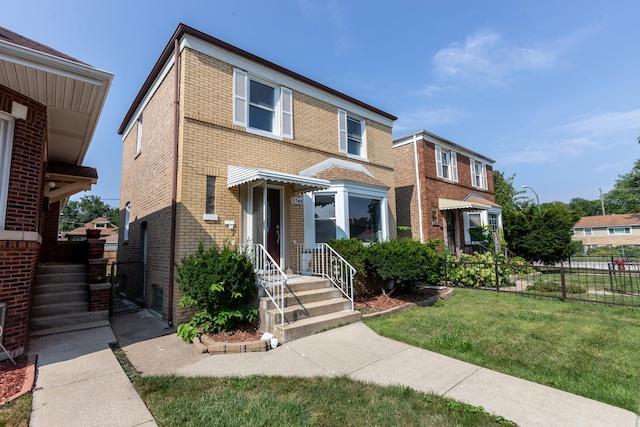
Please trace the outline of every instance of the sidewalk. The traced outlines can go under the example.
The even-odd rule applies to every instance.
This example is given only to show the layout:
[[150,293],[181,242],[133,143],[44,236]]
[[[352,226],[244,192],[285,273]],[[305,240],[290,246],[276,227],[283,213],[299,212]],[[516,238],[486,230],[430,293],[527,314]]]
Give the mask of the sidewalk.
[[38,353],[38,377],[36,386],[43,389],[35,392],[31,426],[152,426],[156,423],[120,368],[107,343],[116,340],[127,353],[129,359],[142,375],[172,374],[187,376],[273,375],[306,377],[344,375],[354,379],[383,385],[400,384],[422,391],[431,392],[474,405],[511,420],[522,426],[599,426],[640,427],[639,418],[634,413],[612,406],[482,368],[379,336],[361,322],[338,328],[288,343],[268,352],[218,355],[197,354],[174,333],[168,335],[165,325],[144,310],[112,318],[111,327],[41,338],[32,342],[30,352]]

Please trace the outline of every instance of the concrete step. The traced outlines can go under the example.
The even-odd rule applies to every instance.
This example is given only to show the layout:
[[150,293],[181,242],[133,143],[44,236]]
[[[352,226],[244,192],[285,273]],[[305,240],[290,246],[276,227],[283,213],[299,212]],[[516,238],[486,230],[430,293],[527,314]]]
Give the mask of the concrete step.
[[287,287],[286,291],[294,293],[311,290],[325,288],[329,288],[333,287],[329,280],[324,278],[309,276],[293,276],[287,280]]
[[82,290],[68,291],[44,293],[40,293],[34,294],[32,307],[51,304],[70,302],[70,303],[77,302],[85,302],[89,300],[89,294],[85,283]]
[[95,321],[63,326],[46,328],[47,329],[36,329],[38,330],[31,329],[30,333],[30,337],[34,337],[41,336],[50,335],[68,332],[83,330],[109,326],[108,314],[107,312],[106,319]]
[[68,263],[42,263],[38,265],[37,272],[38,275],[43,274],[43,275],[50,274],[57,274],[80,273],[87,273],[87,268],[86,264],[80,263],[76,263],[72,264]]
[[300,320],[283,326],[279,324],[275,326],[273,334],[282,342],[286,342],[290,341],[314,334],[318,332],[356,322],[361,319],[361,313],[358,311],[345,310],[343,311],[330,313]]
[[[345,298],[332,298],[334,299],[311,302],[307,304],[297,304],[285,307],[284,312],[285,323],[291,323],[303,319],[311,317],[319,316],[330,313],[351,309],[351,302]],[[268,315],[272,320],[273,324],[280,324],[282,320],[282,314],[276,309],[266,311]]]
[[85,275],[85,280],[80,282],[54,283],[56,284],[42,284],[34,286],[34,295],[49,294],[63,292],[73,292],[88,291],[88,283]]
[[106,320],[108,324],[108,310],[91,312],[87,311],[79,313],[73,313],[60,315],[34,316],[31,317],[30,327],[33,333],[47,329],[73,326],[82,327],[82,324],[96,322]]
[[87,282],[87,272],[62,273],[58,273],[38,274],[36,277],[36,285],[41,285],[56,284],[72,282]]
[[[297,292],[294,294],[290,293],[284,294],[284,305],[285,307],[308,304],[314,302],[344,297],[343,296],[342,292],[338,289],[334,287],[323,288]],[[260,300],[260,309],[269,310],[275,309],[275,305],[269,297],[262,297]]]
[[78,313],[83,313],[89,311],[89,300],[81,302],[67,302],[32,306],[31,313],[32,318],[35,317],[40,317],[56,315],[68,315]]

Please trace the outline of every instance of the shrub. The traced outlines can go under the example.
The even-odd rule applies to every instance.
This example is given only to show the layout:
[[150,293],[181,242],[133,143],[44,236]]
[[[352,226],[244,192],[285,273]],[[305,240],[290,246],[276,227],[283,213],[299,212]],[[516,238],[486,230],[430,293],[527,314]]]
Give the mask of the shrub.
[[[534,284],[527,286],[526,290],[540,292],[545,293],[549,293],[562,292],[562,286],[560,282],[553,281],[549,280],[542,279],[540,280],[536,280]],[[582,286],[575,284],[566,284],[565,287],[567,293],[586,293],[586,289]]]
[[370,293],[376,288],[372,286],[371,280],[368,278],[364,268],[366,253],[366,248],[363,242],[354,238],[344,239],[332,240],[327,244],[342,256],[349,264],[355,268],[356,272],[354,283],[354,292],[359,295]]
[[365,270],[370,280],[379,283],[393,282],[393,286],[405,290],[413,290],[417,284],[434,284],[439,282],[442,276],[441,254],[442,250],[442,243],[437,240],[432,240],[424,244],[409,238],[400,238],[395,240],[376,242],[367,247],[365,251]]
[[518,260],[507,262],[506,257],[502,254],[497,254],[489,252],[482,254],[476,252],[472,255],[463,254],[458,258],[449,255],[446,260],[446,277],[448,281],[456,285],[461,286],[478,288],[479,287],[492,287],[496,286],[496,267],[499,282],[498,286],[513,286],[508,276],[511,274],[526,274],[530,269],[524,261]]
[[252,322],[257,319],[258,309],[251,304],[251,299],[256,296],[255,275],[252,263],[248,257],[236,249],[226,245],[220,250],[215,246],[205,250],[202,241],[196,252],[185,257],[176,271],[176,280],[180,290],[184,293],[178,304],[183,307],[188,306],[195,308],[196,313],[189,323],[178,326],[178,334],[189,343],[199,330],[205,333],[216,332],[232,328],[243,321]]

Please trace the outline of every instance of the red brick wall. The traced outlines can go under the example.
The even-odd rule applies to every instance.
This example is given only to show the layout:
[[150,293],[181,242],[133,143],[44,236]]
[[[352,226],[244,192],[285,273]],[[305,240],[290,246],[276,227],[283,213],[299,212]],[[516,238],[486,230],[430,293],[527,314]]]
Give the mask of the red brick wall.
[[[0,110],[11,113],[14,101],[27,107],[27,120],[16,120],[15,123],[6,215],[5,230],[37,233],[41,231],[41,217],[42,209],[41,200],[43,184],[44,166],[43,162],[46,144],[47,115],[45,106],[21,95],[0,85]],[[6,348],[14,355],[23,354],[26,347],[31,299],[31,289],[34,284],[41,243],[31,240],[0,240],[0,302],[7,302],[7,308],[3,341]]]

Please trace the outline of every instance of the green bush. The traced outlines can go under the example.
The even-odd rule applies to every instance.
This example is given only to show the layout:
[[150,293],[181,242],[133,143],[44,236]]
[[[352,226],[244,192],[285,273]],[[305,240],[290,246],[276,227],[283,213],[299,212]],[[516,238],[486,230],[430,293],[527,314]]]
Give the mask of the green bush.
[[215,246],[205,250],[202,241],[196,252],[185,257],[176,271],[176,280],[183,295],[178,304],[183,307],[189,306],[195,309],[196,313],[189,323],[178,326],[178,334],[189,343],[200,330],[205,333],[216,332],[232,328],[240,322],[252,322],[257,319],[258,309],[251,304],[251,300],[256,296],[255,275],[253,265],[247,256],[236,249],[226,245],[220,250]]
[[379,283],[388,283],[393,282],[394,286],[404,290],[414,290],[417,284],[436,284],[442,279],[442,266],[441,262],[442,244],[439,240],[432,240],[424,244],[409,238],[401,238],[393,240],[376,242],[365,248],[365,270],[370,280]]
[[[562,286],[560,282],[553,281],[544,279],[539,279],[541,280],[536,280],[534,284],[527,286],[526,291],[533,291],[545,293],[549,293],[562,292]],[[586,293],[586,289],[582,286],[575,284],[566,284],[565,287],[567,293]]]
[[469,255],[464,254],[459,257],[448,256],[446,260],[446,277],[449,282],[456,285],[461,286],[478,288],[479,287],[496,287],[496,268],[498,269],[497,274],[499,282],[498,287],[512,286],[509,275],[527,272],[529,269],[524,261],[508,262],[506,258],[503,254],[497,254],[489,252],[482,254],[476,253]]
[[332,240],[327,244],[332,248],[346,260],[349,264],[355,268],[356,272],[354,283],[354,291],[357,295],[361,295],[370,293],[375,290],[366,274],[364,266],[365,264],[366,248],[363,242],[354,238],[344,239]]

